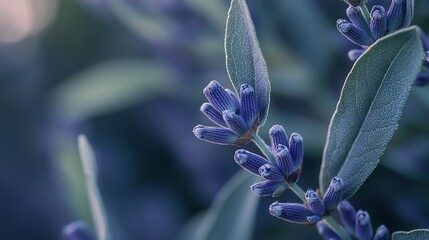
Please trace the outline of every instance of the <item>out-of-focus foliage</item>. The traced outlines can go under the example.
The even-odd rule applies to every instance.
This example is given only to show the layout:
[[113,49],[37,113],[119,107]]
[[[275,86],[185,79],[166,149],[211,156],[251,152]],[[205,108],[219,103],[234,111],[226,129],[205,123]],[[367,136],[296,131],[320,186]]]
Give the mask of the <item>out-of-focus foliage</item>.
[[[192,135],[192,127],[206,119],[198,110],[203,100],[202,88],[213,78],[230,88],[226,70],[223,43],[228,1],[196,0],[123,1],[87,0],[41,1],[35,4],[22,0],[9,2],[14,6],[9,16],[39,18],[44,11],[52,9],[51,17],[40,27],[31,25],[24,38],[0,43],[0,190],[1,199],[0,239],[59,239],[63,225],[80,218],[93,229],[75,138],[81,133],[88,135],[97,155],[100,192],[104,199],[113,239],[174,239],[191,216],[206,210],[221,187],[238,169],[233,159],[234,147],[219,147],[199,141]],[[255,1],[247,1],[270,76],[272,91],[269,119],[259,132],[264,136],[273,124],[283,124],[288,132],[299,132],[305,140],[305,164],[300,183],[304,188],[317,186],[319,168],[328,125],[345,78],[352,65],[345,54],[352,46],[335,31],[335,19],[345,17],[346,4],[341,1],[302,0],[298,1]],[[381,165],[352,200],[354,206],[368,210],[375,225],[385,224],[391,231],[429,226],[429,197],[427,176],[429,156],[427,115],[429,110],[428,88],[413,89],[399,127],[381,160]],[[267,209],[273,199],[263,199],[259,205],[252,239],[314,239],[317,233],[313,227],[289,225],[270,216]],[[415,23],[428,33],[429,29],[428,1],[416,1]],[[292,194],[285,193],[279,201],[297,201]],[[373,0],[370,4],[385,4],[389,1]],[[22,19],[14,23],[32,22]],[[0,26],[1,37],[6,30]],[[10,32],[15,25],[7,25]]]

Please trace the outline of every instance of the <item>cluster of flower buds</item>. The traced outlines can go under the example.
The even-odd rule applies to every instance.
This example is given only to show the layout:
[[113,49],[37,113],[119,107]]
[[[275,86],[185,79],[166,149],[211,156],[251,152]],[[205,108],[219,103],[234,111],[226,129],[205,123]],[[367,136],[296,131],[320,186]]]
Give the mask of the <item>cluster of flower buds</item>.
[[223,88],[217,81],[211,81],[207,87],[203,91],[208,100],[208,103],[204,103],[201,107],[201,111],[214,123],[218,125],[218,127],[212,127],[200,125],[196,126],[193,131],[197,138],[213,143],[225,145],[243,145],[249,142],[253,137],[259,126],[259,117],[260,111],[259,109],[255,91],[249,84],[242,84],[240,88],[240,97],[238,98],[234,92],[228,89]]
[[288,183],[293,183],[298,180],[302,170],[303,154],[303,139],[298,133],[292,133],[289,140],[284,128],[280,125],[276,125],[271,128],[269,132],[271,143],[271,151],[275,159],[275,162],[271,162],[265,158],[256,154],[250,152],[243,149],[237,150],[234,156],[235,161],[243,168],[251,173],[264,178],[264,181],[252,185],[251,190],[259,196],[269,196],[276,197],[282,194],[287,187]]
[[340,178],[334,177],[331,181],[330,185],[324,195],[323,199],[314,191],[310,189],[305,193],[305,197],[306,201],[304,204],[290,203],[280,203],[276,202],[272,204],[269,209],[270,213],[274,216],[279,218],[293,223],[302,224],[313,224],[318,222],[322,219],[324,215],[329,215],[337,206],[343,199],[343,189],[344,185],[342,180]]
[[365,48],[369,46],[378,39],[399,29],[410,26],[413,15],[413,9],[408,9],[414,5],[407,2],[415,0],[392,0],[390,7],[386,13],[385,9],[379,5],[374,5],[370,13],[370,20],[366,19],[362,10],[362,7],[349,6],[346,12],[350,22],[344,19],[337,20],[337,27],[341,34],[342,34],[352,42]]
[[[389,231],[386,226],[382,225],[377,228],[375,235],[374,236],[373,229],[371,223],[370,216],[368,212],[360,210],[356,212],[353,206],[347,201],[342,201],[337,208],[339,212],[343,228],[350,237],[350,238],[360,240],[390,240],[390,236]],[[323,239],[328,240],[343,240],[330,226],[326,221],[321,221],[316,224],[319,233]]]
[[[349,21],[344,19],[337,19],[337,28],[339,32],[352,42],[362,47],[361,49],[353,49],[348,52],[349,59],[354,62],[366,51],[366,49],[378,39],[397,30],[410,26],[414,12],[414,0],[392,0],[390,7],[387,11],[381,5],[375,5],[370,12],[370,19],[366,19],[362,9],[366,9],[366,7],[362,1],[356,1],[346,1],[350,5],[346,11]],[[423,68],[415,82],[415,85],[419,86],[423,86],[429,83],[429,38],[420,30],[420,35],[425,53],[425,57],[423,59]]]
[[63,235],[64,239],[69,240],[92,240],[96,239],[94,238],[85,224],[79,221],[75,221],[67,225],[63,228]]

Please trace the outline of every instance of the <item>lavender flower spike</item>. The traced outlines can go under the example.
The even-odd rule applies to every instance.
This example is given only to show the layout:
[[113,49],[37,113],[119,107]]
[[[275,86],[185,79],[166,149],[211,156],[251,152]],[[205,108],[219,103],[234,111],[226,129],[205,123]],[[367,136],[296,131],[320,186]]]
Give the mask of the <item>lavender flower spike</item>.
[[255,90],[249,85],[243,84],[240,89],[240,98],[238,98],[236,94],[229,89],[225,89],[216,81],[211,81],[203,91],[208,100],[208,103],[204,103],[201,107],[201,111],[213,122],[220,128],[203,127],[200,125],[194,128],[194,133],[198,138],[215,144],[244,145],[251,141],[259,126],[259,118],[260,110],[258,106]]
[[280,203],[276,202],[272,204],[271,204],[269,208],[270,213],[274,216],[289,222],[300,224],[308,224],[313,223],[315,222],[310,222],[309,219],[314,221],[314,213],[312,212],[301,204],[291,203]]
[[[296,182],[299,178],[301,172],[303,157],[303,141],[301,136],[296,133],[292,134],[290,139],[288,142],[288,137],[283,127],[279,125],[276,125],[271,128],[270,133],[271,144],[276,146],[275,148],[271,147],[271,152],[275,158],[275,162],[271,162],[265,158],[256,154],[247,151],[242,149],[235,152],[234,160],[243,168],[253,174],[263,177],[264,181],[252,185],[251,188],[254,193],[259,196],[269,196],[276,197],[280,195],[288,188],[288,184]],[[310,221],[315,221],[319,218],[315,216]]]
[[339,203],[337,209],[339,213],[341,220],[346,230],[349,234],[353,234],[355,229],[356,221],[356,212],[353,206],[347,201],[343,201]]
[[374,240],[390,240],[390,233],[386,226],[382,225],[377,228],[376,233],[373,239]]
[[360,240],[369,240],[371,239],[373,235],[373,231],[369,214],[365,211],[359,210],[356,215],[356,222],[355,233],[356,237]]
[[94,238],[87,228],[83,223],[79,221],[76,221],[69,224],[63,228],[62,232],[64,239],[69,240],[94,240]]
[[316,225],[319,235],[325,240],[332,240],[332,239],[336,240],[340,240],[342,239],[328,224],[324,221],[319,221]]
[[365,51],[364,49],[353,49],[348,52],[348,56],[350,60],[351,61],[353,62],[357,60]]
[[324,204],[327,212],[331,211],[336,208],[338,204],[342,201],[343,190],[344,184],[341,178],[335,177],[331,180],[331,181],[329,186],[325,193],[324,198]]

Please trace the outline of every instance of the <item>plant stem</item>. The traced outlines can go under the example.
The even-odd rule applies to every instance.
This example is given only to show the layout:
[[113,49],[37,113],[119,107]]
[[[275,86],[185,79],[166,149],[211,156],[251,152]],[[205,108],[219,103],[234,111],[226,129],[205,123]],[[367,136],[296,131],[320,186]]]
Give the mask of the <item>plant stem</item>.
[[330,216],[326,216],[328,217],[325,217],[326,222],[330,225],[335,232],[342,238],[340,239],[347,240],[351,240],[350,236],[346,233],[336,221],[335,219]]
[[305,197],[305,193],[300,186],[295,183],[289,183],[288,185],[291,190],[304,202],[306,201]]
[[[273,154],[267,145],[261,137],[257,134],[254,135],[253,141],[255,144],[262,152],[265,156],[265,157],[269,159],[272,164],[276,164],[276,162]],[[295,183],[288,183],[288,187],[304,202],[306,201],[305,198],[305,193],[301,188],[300,186]]]
[[363,2],[363,4],[358,7],[361,9],[361,10],[367,23],[370,24],[370,14],[368,9],[366,5]]
[[267,145],[261,137],[257,134],[255,134],[253,139],[252,139],[255,144],[262,152],[265,156],[272,164],[276,164],[276,162],[273,154]]

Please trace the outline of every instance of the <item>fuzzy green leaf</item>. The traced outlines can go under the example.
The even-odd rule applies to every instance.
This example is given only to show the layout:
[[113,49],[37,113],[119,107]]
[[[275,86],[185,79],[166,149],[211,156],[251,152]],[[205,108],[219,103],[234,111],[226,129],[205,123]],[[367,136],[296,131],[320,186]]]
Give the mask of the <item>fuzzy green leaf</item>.
[[228,181],[215,198],[212,205],[203,218],[198,226],[194,235],[194,239],[215,240],[221,239],[224,240],[251,239],[253,225],[259,199],[248,187],[256,181],[256,177],[241,170]]
[[320,176],[320,188],[322,192],[326,190],[332,178],[336,176],[342,178],[345,184],[345,198],[351,197],[359,188],[376,167],[382,154],[396,129],[405,103],[408,97],[410,89],[420,70],[422,55],[422,48],[416,27],[410,27],[394,33],[379,40],[362,55],[354,65],[345,82],[337,108],[330,123],[327,140],[325,147]]
[[262,54],[256,35],[253,23],[245,0],[232,0],[228,14],[225,39],[226,63],[228,74],[237,94],[242,84],[248,84],[254,88],[257,96],[259,107],[261,109],[260,116],[260,125],[263,125],[266,119],[268,111],[270,98],[270,85],[266,63]]

